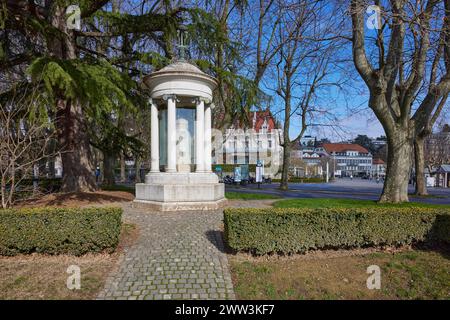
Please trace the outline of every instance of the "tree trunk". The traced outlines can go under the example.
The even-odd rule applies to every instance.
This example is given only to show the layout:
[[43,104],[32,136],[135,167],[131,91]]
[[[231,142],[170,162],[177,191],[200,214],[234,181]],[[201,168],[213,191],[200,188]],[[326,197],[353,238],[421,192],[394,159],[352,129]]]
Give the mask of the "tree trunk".
[[[56,121],[58,133],[59,147],[63,150],[61,155],[63,168],[63,177],[61,190],[64,192],[78,192],[93,191],[97,189],[91,149],[89,135],[86,124],[86,117],[79,101],[70,99],[61,92],[56,102],[57,106],[57,119]],[[50,39],[48,47],[51,55],[60,59],[77,59],[76,37],[73,30],[69,29],[66,22],[66,7],[60,4],[55,4],[51,20],[51,24],[62,33]]]
[[75,101],[65,101],[61,99],[58,102],[58,119],[57,123],[58,129],[58,136],[59,144],[62,149],[61,155],[63,167],[63,174],[61,191],[65,192],[78,192],[95,191],[97,187],[95,180],[95,174],[89,136],[84,120],[85,119],[81,105]]
[[415,195],[428,195],[425,176],[425,163],[424,142],[424,138],[419,136],[415,139],[414,144],[415,168],[416,179],[415,190]]
[[113,154],[104,152],[103,159],[104,175],[103,180],[103,184],[108,185],[115,185],[115,175],[114,171],[115,165],[115,155]]
[[52,158],[48,158],[48,178],[52,178],[51,179],[55,178],[55,157],[50,157]]
[[407,132],[400,132],[405,130],[399,129],[392,133],[387,132],[388,142],[388,159],[386,177],[382,194],[379,201],[383,203],[384,202],[395,203],[408,202],[408,184],[410,175],[411,163],[411,159],[413,148],[413,143]]
[[124,153],[122,150],[120,153],[120,182],[124,183],[125,181],[126,183],[126,171],[125,158]]
[[280,185],[279,189],[283,190],[288,190],[289,169],[290,161],[290,143],[286,141],[286,137],[283,149],[283,158],[282,175]]
[[1,187],[1,200],[2,208],[5,209],[8,207],[7,197],[6,182],[6,175],[2,175],[1,184],[0,189]]
[[[56,157],[54,156],[52,156],[47,158],[48,168],[47,174],[49,179],[50,178],[52,179],[56,177],[55,169],[55,165]],[[48,153],[52,155],[56,154],[57,144],[56,146],[56,141],[52,140],[49,144],[48,149],[49,147]]]
[[142,164],[140,157],[136,156],[135,168],[136,172],[135,179],[135,183],[140,183],[141,181],[141,162]]

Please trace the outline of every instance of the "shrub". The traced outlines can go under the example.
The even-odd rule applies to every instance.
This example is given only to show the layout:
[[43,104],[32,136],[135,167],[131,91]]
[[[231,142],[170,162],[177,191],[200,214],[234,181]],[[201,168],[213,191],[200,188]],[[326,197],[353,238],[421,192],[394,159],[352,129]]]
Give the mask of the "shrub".
[[117,246],[120,236],[122,208],[88,208],[84,209],[76,208],[48,208],[18,209],[10,209],[0,210],[0,255],[14,255],[22,253],[30,253],[34,252],[50,254],[67,254],[80,255],[90,252],[112,252]]
[[[222,172],[234,172],[234,168],[237,167],[241,166],[241,164],[213,164],[211,167],[213,172],[215,172],[216,167],[220,167],[222,168]],[[256,170],[256,164],[249,164],[249,171],[250,173],[254,173]]]
[[250,251],[257,254],[277,253],[300,253],[314,249],[329,249],[380,246],[386,245],[391,246],[406,245],[426,241],[441,241],[450,242],[450,208],[368,208],[336,209],[325,208],[315,209],[293,208],[241,209],[230,209],[224,211],[225,234],[228,244],[232,249]]
[[[293,183],[324,183],[325,181],[325,179],[320,177],[303,177],[305,178],[299,177],[290,177],[288,180],[288,182]],[[276,183],[280,183],[281,181],[281,179],[277,179],[272,179],[272,182]]]
[[[40,191],[46,193],[55,192],[59,192],[60,188],[61,188],[62,180],[61,178],[40,178],[36,181],[38,182],[38,187]],[[32,190],[33,184],[33,179],[31,178],[25,178],[27,179],[22,179],[17,187],[20,192],[22,190],[20,189],[28,190]]]

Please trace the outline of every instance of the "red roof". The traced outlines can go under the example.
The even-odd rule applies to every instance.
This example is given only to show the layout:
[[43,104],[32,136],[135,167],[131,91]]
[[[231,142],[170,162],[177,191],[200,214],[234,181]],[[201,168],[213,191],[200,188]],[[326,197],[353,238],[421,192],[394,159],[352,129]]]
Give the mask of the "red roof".
[[386,163],[381,159],[377,158],[375,159],[373,159],[373,164],[376,165],[382,165]]
[[[269,109],[262,111],[248,112],[247,115],[248,125],[244,125],[244,121],[239,119],[235,119],[232,127],[237,128],[244,129],[249,128],[253,129],[257,132],[259,132],[263,125],[266,120],[267,126],[267,131],[271,131],[278,128],[275,120],[272,114]],[[222,118],[223,120],[223,115]]]
[[328,153],[334,153],[332,152],[341,153],[348,151],[356,151],[360,153],[369,153],[369,151],[360,145],[356,144],[336,143],[325,143],[324,142],[323,147]]
[[249,119],[253,129],[257,132],[261,129],[265,121],[266,121],[267,125],[267,130],[270,131],[274,130],[276,128],[276,124],[274,119],[270,111],[270,110],[267,109],[263,111],[250,112],[249,117]]

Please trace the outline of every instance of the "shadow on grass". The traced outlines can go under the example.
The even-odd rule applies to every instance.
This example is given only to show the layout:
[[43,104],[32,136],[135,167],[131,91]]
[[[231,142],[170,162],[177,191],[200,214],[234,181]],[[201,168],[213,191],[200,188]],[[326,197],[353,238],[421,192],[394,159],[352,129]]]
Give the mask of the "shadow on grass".
[[442,214],[437,216],[434,222],[432,227],[428,233],[425,241],[414,246],[414,249],[426,251],[434,251],[438,253],[443,257],[450,260],[450,214]]
[[423,242],[425,243],[420,243],[412,245],[412,249],[419,251],[426,252],[435,252],[442,256],[444,258],[448,260],[450,260],[450,245],[446,243],[438,242],[440,243],[429,243]]
[[235,253],[228,245],[225,240],[224,233],[222,230],[207,230],[205,234],[207,238],[221,253],[230,254]]

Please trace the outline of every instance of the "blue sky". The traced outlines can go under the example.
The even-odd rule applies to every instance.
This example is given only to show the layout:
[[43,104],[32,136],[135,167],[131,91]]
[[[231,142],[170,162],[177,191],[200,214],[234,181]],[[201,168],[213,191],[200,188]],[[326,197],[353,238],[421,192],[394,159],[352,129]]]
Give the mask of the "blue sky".
[[[339,93],[335,90],[330,88],[328,92],[322,92],[317,104],[332,111],[339,120],[336,127],[332,126],[311,127],[306,134],[314,135],[320,138],[326,137],[333,141],[337,141],[351,139],[355,137],[359,134],[365,134],[371,137],[377,137],[384,134],[384,130],[373,113],[367,106],[368,95],[367,89],[358,74],[351,60],[352,56],[351,49],[351,42],[349,42],[335,54],[338,58],[348,60],[342,68],[342,73],[336,72],[331,78],[331,80],[344,77],[351,77],[352,79],[346,93]],[[273,96],[273,102],[271,108],[277,118],[283,122],[282,112],[278,112],[282,109],[283,102],[270,87],[274,85],[274,78],[268,69],[260,86],[268,95]],[[246,65],[243,67],[243,75],[251,77],[252,70],[255,62],[252,53],[248,51],[248,55],[244,59]],[[298,119],[292,119],[291,124],[291,137],[296,136],[300,130]],[[249,39],[255,40],[256,25],[249,26],[248,24],[243,27],[248,34],[252,35]],[[334,6],[326,9],[335,12],[334,17],[344,17],[342,10],[346,10],[345,6],[336,11],[333,10]],[[349,19],[345,20],[344,30],[348,30],[347,33],[351,32],[349,26],[350,22],[348,15],[344,15]],[[375,31],[366,29],[366,36],[373,36]],[[233,15],[229,18],[231,23],[239,21]],[[140,4],[140,1],[130,0],[132,4]],[[251,24],[257,21],[246,21]],[[187,1],[191,5],[194,3]]]

